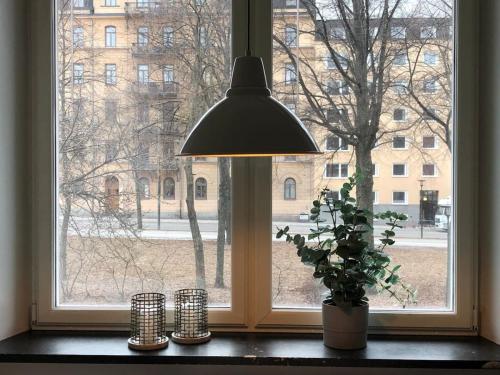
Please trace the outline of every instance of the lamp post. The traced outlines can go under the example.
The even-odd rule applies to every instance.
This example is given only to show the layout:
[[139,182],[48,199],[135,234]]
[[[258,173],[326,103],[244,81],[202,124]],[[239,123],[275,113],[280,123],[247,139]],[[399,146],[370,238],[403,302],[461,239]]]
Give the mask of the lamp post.
[[421,239],[423,239],[423,209],[422,205],[423,201],[423,191],[424,181],[426,180],[421,179],[419,180],[420,186],[420,196],[419,205],[420,229]]

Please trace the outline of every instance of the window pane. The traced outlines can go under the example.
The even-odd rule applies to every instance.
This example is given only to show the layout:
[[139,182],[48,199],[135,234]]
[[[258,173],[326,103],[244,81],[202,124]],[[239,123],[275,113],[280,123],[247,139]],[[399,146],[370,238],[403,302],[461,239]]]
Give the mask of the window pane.
[[[61,306],[92,305],[107,306],[128,305],[131,295],[140,292],[163,292],[171,304],[174,291],[183,288],[203,287],[207,289],[211,306],[229,306],[231,302],[231,179],[230,160],[210,158],[204,161],[176,157],[186,135],[205,111],[222,98],[230,80],[231,0],[213,0],[194,9],[192,1],[69,1],[57,0],[57,27],[58,98],[57,149],[57,188],[56,305]],[[196,54],[197,65],[185,64]]]
[[[448,224],[452,221],[450,204],[452,193],[452,114],[453,40],[448,31],[453,23],[453,1],[447,0],[439,5],[429,1],[405,0],[387,3],[394,18],[388,20],[382,17],[383,1],[361,1],[370,8],[361,13],[372,15],[368,21],[349,12],[344,20],[340,5],[351,10],[351,0],[298,1],[298,10],[284,9],[285,1],[274,1],[273,31],[275,40],[273,59],[273,95],[283,102],[296,102],[295,113],[304,123],[325,153],[315,157],[298,156],[295,164],[286,163],[280,158],[274,158],[273,175],[273,228],[282,228],[288,224],[292,233],[309,234],[316,224],[307,220],[313,202],[324,187],[330,189],[328,196],[336,200],[345,179],[359,168],[364,175],[363,186],[353,194],[361,198],[362,207],[378,212],[389,210],[404,213],[410,216],[404,228],[396,231],[396,244],[387,250],[395,264],[401,264],[402,278],[417,289],[417,303],[406,309],[448,309],[450,299],[446,288],[452,284],[448,274],[448,261],[453,255],[449,242]],[[294,247],[274,238],[273,247],[273,306],[318,308],[327,289],[312,277],[313,268],[302,264]],[[367,289],[371,308],[403,308],[386,294]],[[296,180],[296,200],[284,200],[283,187],[285,179],[291,176]],[[285,28],[295,25],[300,45],[289,49],[284,40]],[[298,79],[288,87],[283,79],[283,68],[296,62]],[[375,244],[385,228],[383,221],[374,220]],[[344,144],[343,140],[348,140],[347,152],[337,152]],[[350,34],[348,30],[360,30],[359,36]],[[385,43],[387,48],[382,55],[379,47]],[[373,100],[381,92],[380,105]],[[367,56],[366,61],[360,61],[359,56]],[[419,226],[424,226],[422,239]]]

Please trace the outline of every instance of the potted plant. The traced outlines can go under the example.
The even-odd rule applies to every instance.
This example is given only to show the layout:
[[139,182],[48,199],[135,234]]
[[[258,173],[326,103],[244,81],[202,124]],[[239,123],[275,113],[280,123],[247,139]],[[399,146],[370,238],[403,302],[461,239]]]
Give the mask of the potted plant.
[[[310,218],[314,225],[307,237],[299,234],[290,234],[288,226],[282,229],[278,228],[277,239],[285,236],[287,243],[293,243],[299,251],[297,253],[303,263],[314,267],[313,278],[320,279],[329,291],[322,305],[323,329],[324,345],[338,349],[358,349],[366,347],[369,307],[366,292],[367,287],[386,292],[405,306],[416,297],[413,289],[401,282],[398,272],[400,265],[392,265],[390,257],[384,252],[385,248],[394,244],[395,228],[402,228],[400,223],[407,219],[406,215],[389,211],[375,215],[367,210],[359,209],[354,198],[350,194],[362,177],[356,173],[341,187],[339,200],[330,199],[329,189],[323,189],[317,200],[313,201]],[[371,224],[373,217],[385,220],[388,227],[382,234],[379,245],[373,246],[373,228]],[[326,214],[329,220],[322,219]]]

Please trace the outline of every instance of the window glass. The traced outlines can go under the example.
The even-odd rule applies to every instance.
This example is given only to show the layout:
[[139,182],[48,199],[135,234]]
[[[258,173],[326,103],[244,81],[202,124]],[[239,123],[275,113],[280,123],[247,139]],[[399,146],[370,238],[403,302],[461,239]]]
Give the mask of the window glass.
[[287,178],[284,183],[284,198],[287,200],[292,200],[296,199],[296,183],[294,179],[292,178]]
[[[453,248],[448,240],[453,235],[435,225],[439,219],[439,206],[453,195],[452,137],[453,131],[452,101],[454,71],[453,36],[440,30],[453,30],[453,0],[438,3],[405,0],[388,2],[389,19],[383,17],[383,1],[370,1],[363,16],[342,12],[341,6],[351,9],[351,1],[328,1],[298,1],[298,10],[284,9],[285,1],[274,1],[273,28],[275,42],[273,53],[273,96],[285,103],[296,103],[295,112],[321,147],[329,152],[315,156],[297,156],[297,163],[286,163],[279,157],[273,159],[273,231],[288,224],[295,233],[307,235],[314,225],[299,214],[309,212],[321,189],[328,188],[333,196],[341,189],[345,179],[359,169],[364,175],[363,189],[356,189],[355,195],[365,208],[378,212],[389,210],[406,214],[409,218],[404,227],[396,232],[396,244],[388,251],[395,264],[401,264],[402,277],[417,289],[417,303],[405,309],[449,309],[452,304],[446,289],[452,280],[448,259],[453,259]],[[273,238],[273,279],[272,299],[274,308],[319,308],[326,289],[312,277],[313,270],[300,262],[296,248]],[[368,290],[371,309],[402,309],[401,305],[386,294]],[[283,181],[292,174],[296,178],[297,200],[284,201]],[[283,80],[283,66],[296,62],[299,79],[288,87]],[[296,26],[301,43],[297,47],[289,48],[284,41],[286,27]],[[374,236],[377,244],[383,231],[383,222],[374,220]],[[418,227],[420,210],[426,213],[422,239]],[[424,180],[422,190],[437,192],[420,201],[420,180]],[[431,174],[430,167],[423,173],[424,164],[434,165],[435,173]],[[340,139],[350,140],[347,150],[340,152],[347,144]],[[359,30],[359,36],[350,34],[349,30]],[[362,40],[366,34],[371,39],[368,44]],[[374,99],[379,91],[380,104]],[[419,261],[415,263],[415,255],[418,250]],[[382,54],[381,45],[387,46]],[[432,278],[422,276],[432,273]],[[367,56],[363,62],[359,56]]]
[[[103,309],[128,308],[132,294],[143,292],[160,292],[166,294],[168,304],[172,304],[174,290],[199,287],[207,289],[210,306],[231,307],[231,163],[229,159],[212,159],[202,162],[176,156],[190,130],[207,109],[224,97],[231,76],[231,0],[212,0],[209,7],[203,3],[172,1],[57,0],[55,43],[56,47],[57,127],[54,143],[57,147],[56,204],[57,240],[55,244],[55,306],[61,309],[89,306]],[[118,7],[104,10],[103,5]],[[283,198],[283,179],[280,188]]]

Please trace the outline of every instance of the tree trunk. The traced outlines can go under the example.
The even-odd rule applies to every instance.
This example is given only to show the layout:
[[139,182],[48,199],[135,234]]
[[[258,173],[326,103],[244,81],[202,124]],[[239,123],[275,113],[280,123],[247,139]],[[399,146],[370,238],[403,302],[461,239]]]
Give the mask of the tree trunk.
[[228,227],[228,221],[230,217],[227,212],[230,211],[230,191],[231,183],[229,170],[230,168],[230,159],[226,158],[219,158],[218,161],[219,181],[218,196],[218,224],[217,247],[217,262],[216,267],[215,288],[224,288],[224,255],[226,240],[226,231]]
[[[356,198],[359,209],[364,209],[373,212],[373,169],[372,162],[371,147],[367,145],[364,145],[362,141],[360,144],[355,147],[356,161],[356,169],[363,176],[356,186]],[[365,239],[373,246],[374,241],[373,236],[373,232]],[[369,224],[373,226],[373,218],[369,216]]]
[[142,214],[141,193],[141,189],[139,181],[139,179],[136,172],[134,172],[135,189],[136,205],[137,226],[137,229],[142,230],[143,228]]
[[194,203],[194,185],[192,167],[192,160],[189,156],[185,161],[184,167],[186,179],[186,199],[187,213],[190,225],[194,248],[196,275],[196,288],[205,289],[206,283],[204,257],[203,243],[197,219]]
[[66,287],[65,287],[67,280],[67,269],[66,265],[67,259],[67,239],[68,235],[69,223],[72,207],[72,198],[68,195],[64,198],[65,204],[63,210],[63,220],[61,225],[59,241],[59,280],[61,289],[64,297],[68,297]]

